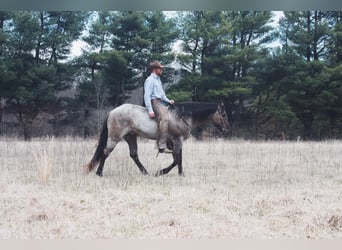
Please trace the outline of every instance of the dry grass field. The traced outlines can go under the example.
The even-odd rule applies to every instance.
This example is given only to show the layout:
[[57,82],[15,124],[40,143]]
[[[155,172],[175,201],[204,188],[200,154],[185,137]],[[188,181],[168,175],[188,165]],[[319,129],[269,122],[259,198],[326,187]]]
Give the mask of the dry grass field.
[[95,149],[96,140],[86,140],[69,138],[59,139],[47,138],[27,142],[6,138],[0,138],[0,164],[1,168],[0,183],[0,238],[5,239],[80,239],[108,238],[115,239],[172,239],[176,238],[209,239],[295,239],[318,238],[342,238],[342,141],[314,142],[271,142],[219,141],[199,142],[190,140],[184,143],[183,157],[185,177],[179,177],[176,168],[166,176],[154,177],[153,173],[171,163],[171,155],[160,155],[156,158],[155,144],[151,141],[139,141],[140,158],[151,175],[143,177],[128,155],[128,148],[125,142],[121,142],[107,160],[102,178],[97,177],[94,172],[84,176],[82,166],[89,161]]

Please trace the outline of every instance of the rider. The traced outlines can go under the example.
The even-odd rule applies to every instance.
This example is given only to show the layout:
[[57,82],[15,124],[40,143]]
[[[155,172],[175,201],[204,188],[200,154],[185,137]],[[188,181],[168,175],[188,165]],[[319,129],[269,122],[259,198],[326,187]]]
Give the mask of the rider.
[[168,110],[167,106],[174,103],[174,100],[169,100],[165,94],[160,78],[162,74],[163,69],[165,66],[161,65],[159,61],[155,61],[149,64],[149,69],[151,72],[150,76],[145,80],[144,87],[144,101],[149,113],[150,118],[152,119],[156,117],[158,124],[158,139],[157,137],[159,153],[171,153],[173,152],[167,149],[167,138],[169,122]]

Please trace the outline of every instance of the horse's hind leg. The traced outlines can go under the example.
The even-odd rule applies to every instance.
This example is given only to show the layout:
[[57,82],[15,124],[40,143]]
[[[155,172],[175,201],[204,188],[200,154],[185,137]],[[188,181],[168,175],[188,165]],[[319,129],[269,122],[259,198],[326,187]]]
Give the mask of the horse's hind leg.
[[108,156],[109,155],[105,155],[105,154],[101,157],[100,162],[100,163],[97,169],[96,174],[97,175],[102,177],[103,175],[103,169],[105,161]]
[[137,136],[134,134],[129,134],[125,136],[124,135],[124,140],[125,139],[129,146],[130,156],[136,164],[141,172],[142,174],[147,175],[148,173],[147,171],[140,161],[138,157],[137,144]]
[[104,152],[100,160],[100,163],[97,169],[96,174],[99,176],[103,176],[103,172],[104,164],[106,159],[109,155],[114,149],[118,142],[118,141],[108,138],[106,148],[105,146]]

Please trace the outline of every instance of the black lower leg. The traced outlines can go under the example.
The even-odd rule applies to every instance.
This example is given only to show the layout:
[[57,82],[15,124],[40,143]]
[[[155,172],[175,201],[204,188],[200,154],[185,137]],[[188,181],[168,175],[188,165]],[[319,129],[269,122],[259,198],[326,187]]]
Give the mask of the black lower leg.
[[178,163],[179,165],[179,158],[180,160],[179,156],[180,156],[179,152],[173,152],[173,163],[169,166],[168,167],[158,171],[155,175],[155,176],[159,176],[161,175],[168,174]]
[[185,175],[183,174],[182,161],[182,151],[181,149],[179,154],[178,161],[178,174],[181,176]]
[[131,157],[138,167],[142,174],[147,175],[148,175],[148,172],[147,171],[141,163],[137,155],[130,155]]
[[102,174],[103,170],[104,164],[107,157],[104,155],[103,157],[102,155],[102,159],[101,157],[100,163],[97,169],[96,174],[99,176],[103,176],[103,172]]
[[161,170],[157,171],[158,172],[154,175],[157,176],[164,175],[170,172],[177,164],[177,163],[175,160],[170,166]]

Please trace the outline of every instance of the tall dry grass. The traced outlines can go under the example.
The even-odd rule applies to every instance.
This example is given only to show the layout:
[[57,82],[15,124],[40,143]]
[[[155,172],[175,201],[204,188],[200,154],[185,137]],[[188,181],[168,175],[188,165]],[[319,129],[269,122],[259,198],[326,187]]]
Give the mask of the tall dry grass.
[[[0,143],[0,163],[1,167],[0,184],[0,238],[68,238],[221,238],[225,239],[286,238],[294,239],[313,238],[340,238],[342,234],[342,173],[341,166],[342,141],[314,142],[272,142],[220,141],[198,142],[190,140],[185,142],[183,156],[185,177],[179,177],[176,168],[168,175],[159,177],[142,176],[129,156],[127,144],[121,141],[106,162],[102,178],[97,177],[94,172],[84,176],[82,166],[89,161],[96,147],[96,140],[86,140],[71,138],[58,139],[46,138],[25,142],[9,138],[1,138]],[[171,158],[168,154],[156,156],[154,141],[139,141],[139,153],[141,160],[151,174],[171,163]]]

